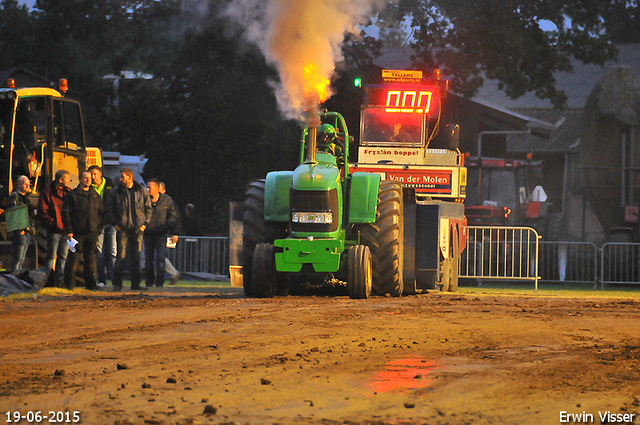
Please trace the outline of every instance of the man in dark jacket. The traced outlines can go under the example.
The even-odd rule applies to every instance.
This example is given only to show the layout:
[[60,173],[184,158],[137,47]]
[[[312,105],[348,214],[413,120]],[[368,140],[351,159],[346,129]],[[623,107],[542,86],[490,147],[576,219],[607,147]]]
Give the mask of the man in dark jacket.
[[54,260],[55,266],[54,282],[55,286],[62,286],[63,281],[65,264],[68,253],[68,247],[66,242],[65,233],[62,217],[62,210],[64,199],[69,192],[70,174],[65,170],[58,170],[55,175],[55,180],[41,192],[39,199],[37,211],[37,218],[41,225],[46,229],[47,245],[47,249],[46,264],[49,272],[54,269]]
[[35,227],[34,222],[35,215],[28,198],[28,194],[31,190],[29,177],[23,175],[16,180],[15,191],[11,193],[7,201],[7,209],[26,204],[29,218],[29,226],[25,228],[11,231],[9,237],[12,243],[12,261],[10,271],[14,272],[21,269],[26,256],[28,246],[31,236],[34,232]]
[[96,290],[95,276],[96,268],[96,245],[98,236],[101,232],[104,219],[104,209],[101,197],[92,186],[92,177],[90,171],[83,171],[77,188],[71,191],[65,198],[63,206],[63,220],[69,241],[76,240],[75,251],[71,254],[64,273],[65,283],[68,289],[74,289],[76,269],[81,254],[84,260],[84,278],[87,289]]
[[[165,270],[170,277],[170,285],[175,285],[180,280],[181,275],[171,262],[165,256]],[[176,211],[176,215],[177,221],[176,226],[174,230],[175,234],[172,237],[172,243],[175,245],[178,241],[178,235],[180,232],[182,227],[181,222],[181,217],[179,213],[179,209],[174,200],[174,207]],[[162,194],[166,194],[166,185],[162,182],[158,182],[159,188],[159,192]]]
[[[102,287],[106,286],[108,276],[113,280],[113,273],[116,255],[117,255],[116,246],[116,229],[110,224],[106,224],[98,238],[96,250],[97,256],[96,261],[98,286]],[[92,165],[89,169],[92,175],[92,184],[105,203],[108,198],[109,192],[113,189],[114,185],[111,179],[103,175],[102,168],[96,165]]]
[[141,279],[140,274],[140,254],[142,243],[143,233],[148,225],[152,214],[152,207],[148,193],[145,188],[133,180],[133,171],[129,168],[123,168],[120,172],[120,184],[110,192],[105,205],[105,211],[108,223],[114,226],[117,232],[116,236],[117,252],[113,281],[114,291],[120,291],[122,287],[122,280],[125,258],[129,253],[131,280],[131,288],[135,290],[147,289],[140,286]]
[[159,193],[159,183],[157,179],[150,179],[148,182],[148,190],[153,209],[152,216],[148,226],[144,232],[146,285],[148,288],[153,286],[160,287],[164,286],[165,265],[167,238],[170,234],[177,240],[177,228],[178,220],[174,202],[168,195]]
[[185,234],[189,236],[202,236],[202,231],[200,221],[200,219],[195,210],[195,206],[189,202],[185,207],[185,216],[183,228]]

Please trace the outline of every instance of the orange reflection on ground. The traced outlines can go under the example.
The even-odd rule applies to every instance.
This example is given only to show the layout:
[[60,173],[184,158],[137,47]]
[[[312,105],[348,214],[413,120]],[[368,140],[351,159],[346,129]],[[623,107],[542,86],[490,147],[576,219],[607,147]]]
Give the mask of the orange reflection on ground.
[[384,370],[377,373],[370,385],[375,392],[379,393],[393,391],[399,389],[412,389],[421,388],[429,385],[433,381],[427,377],[436,366],[435,362],[425,360],[419,357],[405,358],[390,361],[385,363]]

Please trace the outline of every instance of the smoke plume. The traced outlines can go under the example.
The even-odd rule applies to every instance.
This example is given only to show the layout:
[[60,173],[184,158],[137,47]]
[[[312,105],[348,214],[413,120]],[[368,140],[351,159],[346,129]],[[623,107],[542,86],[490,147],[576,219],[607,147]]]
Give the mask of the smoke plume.
[[331,95],[329,84],[335,68],[335,64],[343,59],[340,46],[346,32],[355,32],[357,24],[365,21],[372,12],[374,0],[232,0],[227,14],[244,26],[248,40],[257,44],[267,59],[279,72],[280,81],[274,84],[279,107],[288,118],[300,118],[303,111],[314,109]]

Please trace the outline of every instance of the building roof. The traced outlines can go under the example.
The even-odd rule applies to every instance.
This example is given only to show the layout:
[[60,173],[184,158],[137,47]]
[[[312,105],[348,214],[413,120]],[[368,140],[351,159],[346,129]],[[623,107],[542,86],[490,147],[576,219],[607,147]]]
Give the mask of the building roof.
[[23,68],[11,68],[4,70],[0,70],[0,87],[3,87],[8,78],[12,78],[16,80],[16,87],[47,87],[51,85],[46,79],[46,78]]
[[[570,59],[573,67],[573,72],[559,72],[555,74],[557,88],[564,91],[567,96],[567,108],[582,108],[593,88],[602,77],[607,69],[615,65],[625,65],[631,67],[640,75],[640,44],[623,44],[618,46],[618,56],[616,61],[610,61],[601,66],[590,64],[586,65],[575,59]],[[485,80],[484,84],[479,90],[476,97],[501,105],[510,109],[515,108],[552,108],[553,106],[549,100],[536,97],[534,93],[529,93],[517,99],[511,99],[502,91],[497,88],[498,82],[494,80]]]
[[507,137],[507,151],[513,153],[542,152],[566,152],[574,149],[579,145],[580,134],[582,123],[582,108],[571,108],[560,111],[552,108],[516,108],[515,110],[525,115],[544,122],[555,123],[555,129],[548,138],[539,137],[533,134],[529,135],[511,135]]
[[123,79],[127,80],[140,79],[153,79],[154,75],[138,71],[128,70],[124,70],[116,74],[109,74],[102,77],[103,79],[108,80],[116,80]]
[[532,133],[547,136],[556,131],[561,120],[560,116],[556,121],[549,121],[547,116],[545,114],[539,113],[532,115],[528,113],[534,109],[530,108],[517,108],[509,109],[499,105],[493,104],[489,101],[479,98],[474,98],[472,102],[478,104],[502,114],[508,115],[522,122],[524,126],[529,128]]

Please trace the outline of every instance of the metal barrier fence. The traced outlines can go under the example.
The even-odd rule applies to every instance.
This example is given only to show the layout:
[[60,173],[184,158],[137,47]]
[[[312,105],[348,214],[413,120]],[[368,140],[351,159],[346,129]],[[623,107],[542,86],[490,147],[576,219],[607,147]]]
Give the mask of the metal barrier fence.
[[507,227],[491,227],[469,226],[467,246],[461,257],[460,266],[460,277],[464,278],[510,280],[534,280],[536,291],[539,281],[559,283],[592,283],[596,289],[599,281],[602,289],[605,284],[640,284],[640,243],[606,243],[600,248],[589,242],[542,241],[533,228]]
[[558,282],[593,283],[597,285],[599,265],[598,260],[599,250],[595,244],[588,242],[578,242],[548,241],[540,240],[539,268],[541,281],[550,282]]
[[[519,227],[494,227],[468,226],[467,245],[461,257],[459,272],[461,278],[516,280],[533,280],[537,291],[539,281],[556,282],[593,283],[596,288],[599,280],[602,287],[606,284],[640,284],[640,243],[606,243],[599,249],[594,243],[585,242],[542,241],[534,229]],[[175,249],[167,249],[167,257],[180,272],[201,273],[229,276],[229,246],[228,237],[199,237],[181,236]]]
[[218,275],[229,275],[229,256],[228,237],[202,237],[180,236],[175,248],[167,249],[167,257],[178,271],[185,273],[202,273]]
[[533,280],[537,292],[539,277],[538,271],[539,255],[539,241],[540,237],[533,228],[521,227],[475,226],[467,226],[467,243],[466,248],[461,257],[459,271],[459,276],[465,278],[515,280]]
[[640,244],[636,243],[628,243],[610,242],[603,245],[601,249],[601,273],[600,277],[602,285],[606,284],[636,284],[640,283],[640,266],[639,262]]

